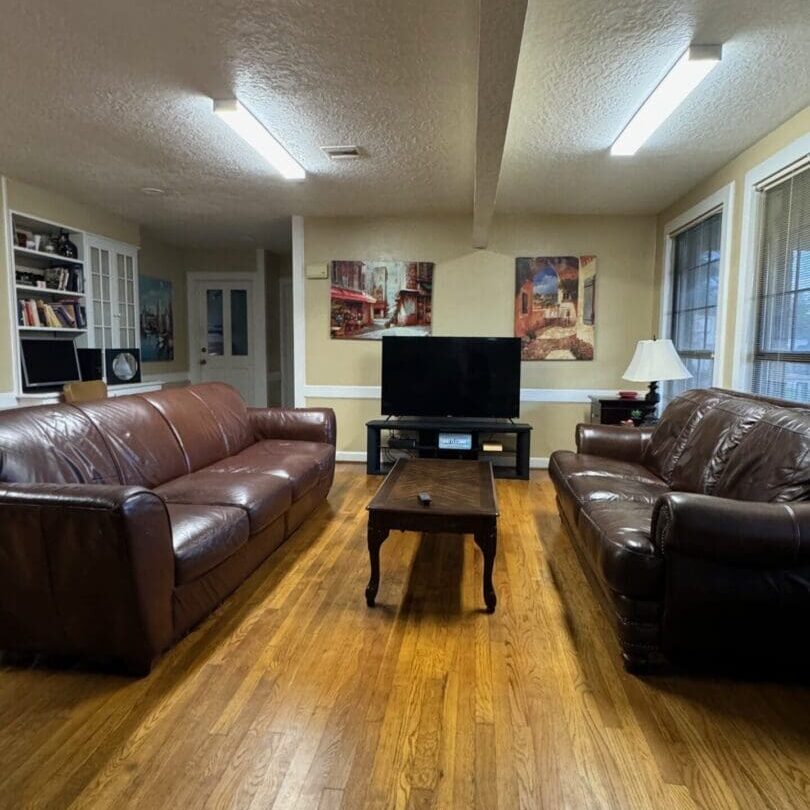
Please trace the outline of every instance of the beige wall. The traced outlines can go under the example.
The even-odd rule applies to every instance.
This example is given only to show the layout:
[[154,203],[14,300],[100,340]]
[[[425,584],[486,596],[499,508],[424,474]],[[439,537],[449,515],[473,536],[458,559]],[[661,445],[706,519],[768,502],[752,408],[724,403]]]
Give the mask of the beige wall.
[[732,381],[735,333],[736,323],[736,312],[739,290],[741,232],[745,190],[745,177],[748,172],[802,136],[810,132],[810,106],[791,118],[695,187],[683,197],[660,213],[657,219],[655,289],[655,307],[653,313],[653,328],[657,330],[660,314],[660,301],[663,272],[666,226],[677,217],[731,182],[735,182],[730,251],[730,267],[727,306],[728,317],[725,338],[726,357],[725,374],[721,385],[730,386]]
[[143,230],[141,238],[141,247],[139,255],[139,273],[143,276],[170,281],[172,285],[172,304],[174,324],[174,360],[144,363],[144,374],[154,374],[183,372],[188,370],[189,366],[187,331],[187,290],[183,251],[179,248],[167,244],[156,239],[149,231]]
[[[304,250],[306,266],[323,264],[332,259],[391,259],[435,261],[433,312],[433,334],[506,336],[513,335],[515,257],[529,255],[567,255],[590,254],[597,256],[596,327],[595,360],[523,363],[522,382],[523,388],[608,389],[623,387],[621,377],[638,339],[650,337],[655,240],[655,217],[496,217],[488,251],[472,250],[470,217],[453,217],[333,219],[307,218],[304,225]],[[371,386],[380,384],[380,342],[342,341],[329,338],[329,280],[306,280],[306,382],[310,385],[342,385]],[[533,424],[532,456],[545,457],[555,448],[572,446],[574,425],[586,417],[588,408],[585,404],[522,403],[521,418]],[[379,415],[377,400],[309,400],[307,404],[334,407],[338,416],[338,443],[341,450],[365,450],[365,421]]]
[[240,272],[255,273],[257,268],[257,259],[256,250],[249,248],[245,249],[184,249],[183,256],[185,270],[191,272]]

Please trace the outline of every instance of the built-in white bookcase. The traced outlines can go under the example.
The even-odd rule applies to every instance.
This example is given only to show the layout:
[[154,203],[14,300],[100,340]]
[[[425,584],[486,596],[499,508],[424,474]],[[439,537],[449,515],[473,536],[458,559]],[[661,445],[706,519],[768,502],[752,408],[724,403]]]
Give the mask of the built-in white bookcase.
[[[23,393],[23,383],[20,365],[20,338],[56,338],[74,341],[77,347],[89,347],[89,330],[92,324],[92,313],[88,303],[88,279],[85,269],[86,234],[72,227],[43,219],[19,211],[9,211],[8,226],[9,283],[11,292],[11,317],[14,328],[12,347],[16,393]],[[76,258],[68,258],[45,249],[64,229],[79,253]],[[76,325],[62,323],[58,326],[43,317],[43,307],[37,307],[37,301],[48,308],[50,316],[56,316],[53,305],[67,304],[67,312],[74,316],[80,312]],[[25,306],[25,302],[32,302],[37,314],[32,318],[31,305]]]
[[[56,338],[74,341],[77,348],[113,349],[140,347],[140,333],[138,322],[138,252],[137,247],[85,232],[73,227],[12,210],[7,215],[10,299],[13,328],[12,353],[16,394],[31,398],[53,398],[54,391],[40,394],[24,391],[20,360],[20,339],[25,338]],[[45,305],[73,302],[84,314],[84,325],[58,327],[53,323],[27,324],[20,308],[20,301],[38,301]],[[78,256],[70,259],[45,250],[45,245],[63,230],[76,246]],[[58,267],[68,269],[67,289],[59,289]]]

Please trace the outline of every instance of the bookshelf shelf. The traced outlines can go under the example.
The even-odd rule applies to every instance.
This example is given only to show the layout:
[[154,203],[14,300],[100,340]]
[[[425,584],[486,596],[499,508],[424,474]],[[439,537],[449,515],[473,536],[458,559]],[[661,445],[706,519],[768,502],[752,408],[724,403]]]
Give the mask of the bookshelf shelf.
[[49,332],[62,333],[76,335],[82,335],[87,333],[87,329],[60,327],[61,328],[52,327],[18,326],[18,330],[21,332],[31,332],[36,333]]
[[57,254],[18,246],[14,246],[14,255],[22,257],[27,261],[43,262],[42,266],[52,267],[62,265],[62,266],[83,267],[83,261],[79,259],[74,259],[61,256]]
[[16,284],[15,289],[21,293],[35,293],[39,295],[51,295],[60,297],[81,298],[86,297],[85,293],[80,293],[73,291],[38,287],[31,285]]

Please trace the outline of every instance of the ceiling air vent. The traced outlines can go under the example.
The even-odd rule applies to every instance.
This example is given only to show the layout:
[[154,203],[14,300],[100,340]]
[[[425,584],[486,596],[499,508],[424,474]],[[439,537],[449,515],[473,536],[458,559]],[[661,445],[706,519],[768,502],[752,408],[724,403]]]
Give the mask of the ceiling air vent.
[[362,156],[362,151],[358,146],[352,145],[342,145],[340,146],[325,146],[321,147],[323,152],[332,160],[348,160],[357,159]]

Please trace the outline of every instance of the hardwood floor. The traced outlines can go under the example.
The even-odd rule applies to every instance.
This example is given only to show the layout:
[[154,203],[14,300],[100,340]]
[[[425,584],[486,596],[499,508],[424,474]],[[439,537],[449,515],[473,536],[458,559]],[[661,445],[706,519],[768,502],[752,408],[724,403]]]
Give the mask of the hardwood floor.
[[495,581],[499,602],[493,617],[482,612],[481,557],[470,538],[392,534],[382,548],[382,579],[376,609],[367,609],[363,593],[368,575],[364,507],[382,479],[367,479],[358,464],[341,466],[329,501],[217,613],[162,659],[151,676],[140,680],[83,671],[0,667],[0,808],[236,808],[341,810],[416,808],[507,810],[514,808],[771,808],[781,810],[810,807],[810,689],[791,684],[751,683],[682,676],[635,678],[623,673],[613,637],[555,512],[552,487],[543,473],[527,482],[498,481],[501,519]]

